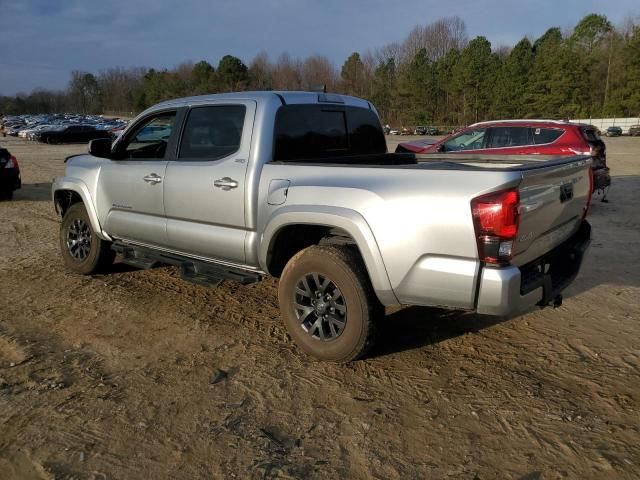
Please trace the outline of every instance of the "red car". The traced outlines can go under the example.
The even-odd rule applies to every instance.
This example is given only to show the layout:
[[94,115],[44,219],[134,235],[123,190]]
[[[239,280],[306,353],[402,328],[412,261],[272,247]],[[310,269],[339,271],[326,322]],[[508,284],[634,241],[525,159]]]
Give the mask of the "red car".
[[9,151],[4,148],[0,148],[0,200],[10,200],[13,196],[13,192],[21,187],[21,177],[18,163],[15,157],[9,153]]
[[503,120],[477,123],[465,128],[438,141],[421,140],[399,144],[395,152],[409,152],[418,154],[441,153],[507,154],[550,155],[591,155],[593,159],[592,169],[594,174],[593,190],[603,190],[610,185],[611,181],[606,161],[606,148],[595,127],[587,124],[548,120]]

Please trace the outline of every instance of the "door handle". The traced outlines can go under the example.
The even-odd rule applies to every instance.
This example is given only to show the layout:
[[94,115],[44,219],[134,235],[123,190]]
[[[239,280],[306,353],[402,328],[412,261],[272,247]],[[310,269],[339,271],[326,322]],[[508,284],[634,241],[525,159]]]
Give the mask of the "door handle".
[[162,182],[162,177],[154,173],[152,173],[142,178],[144,181],[148,183],[155,184]]
[[227,191],[233,188],[237,188],[238,186],[238,182],[234,180],[229,177],[224,177],[220,179],[214,181],[214,186],[220,188],[221,188],[226,191]]

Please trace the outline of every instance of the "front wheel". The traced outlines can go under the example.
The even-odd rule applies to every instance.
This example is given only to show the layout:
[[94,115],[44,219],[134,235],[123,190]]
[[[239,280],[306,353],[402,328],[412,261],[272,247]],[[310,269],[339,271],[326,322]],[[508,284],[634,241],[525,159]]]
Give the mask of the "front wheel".
[[348,247],[312,246],[297,253],[286,265],[280,280],[278,296],[282,316],[287,330],[300,349],[319,360],[346,362],[362,357],[373,345],[375,320],[383,313],[383,308],[375,295],[362,260],[356,250]]
[[116,253],[110,248],[110,242],[99,239],[92,227],[86,209],[82,203],[75,203],[65,213],[60,230],[60,247],[64,263],[72,271],[86,275],[102,271],[112,264]]

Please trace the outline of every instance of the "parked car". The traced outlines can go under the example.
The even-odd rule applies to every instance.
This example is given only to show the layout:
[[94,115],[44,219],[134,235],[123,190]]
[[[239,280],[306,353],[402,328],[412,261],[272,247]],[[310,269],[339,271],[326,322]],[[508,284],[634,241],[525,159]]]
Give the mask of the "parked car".
[[0,148],[0,200],[10,200],[13,196],[14,191],[21,188],[21,178],[19,165],[15,156],[11,155],[8,150],[4,148]]
[[407,136],[407,135],[411,135],[413,134],[413,130],[411,128],[407,127],[403,127],[400,132],[400,135]]
[[592,156],[593,186],[593,190],[603,190],[610,185],[611,181],[609,169],[606,162],[606,146],[599,136],[595,127],[590,125],[551,120],[504,120],[476,123],[438,141],[424,140],[400,143],[395,152],[408,152],[421,154],[444,153],[459,154],[464,153],[500,155],[567,155],[586,154]]
[[25,124],[10,124],[9,127],[5,126],[6,133],[11,136],[15,136],[17,137],[20,131],[26,128],[27,128]]
[[39,140],[46,143],[53,144],[65,143],[84,142],[99,138],[110,138],[109,132],[104,130],[99,130],[91,125],[69,125],[58,128],[39,132]]
[[[379,117],[368,101],[347,96],[309,92],[245,92],[171,100],[144,111],[114,143],[105,139],[91,141],[88,154],[68,158],[63,176],[54,179],[52,190],[56,210],[61,216],[60,249],[66,267],[86,275],[109,267],[117,251],[125,262],[142,268],[164,263],[177,266],[186,280],[217,287],[225,278],[248,284],[269,275],[280,278],[278,296],[283,321],[295,343],[305,352],[322,360],[349,361],[363,355],[374,342],[374,325],[386,305],[428,305],[508,316],[534,305],[559,305],[562,291],[576,277],[591,236],[586,217],[591,196],[589,156],[555,157],[523,156],[516,166],[495,155],[467,158],[439,158],[418,162],[414,154],[388,153]],[[137,134],[159,124],[168,127],[169,141],[162,138],[167,132],[141,142]]]
[[[72,127],[87,127],[107,132],[102,135],[95,134],[95,136],[87,135],[79,139],[70,141],[87,141],[93,138],[111,135],[111,131],[123,128],[127,125],[128,120],[113,118],[107,118],[97,115],[65,114],[25,114],[16,116],[5,116],[0,119],[0,132],[5,136],[9,134],[32,140],[40,140],[42,135],[45,142],[50,136],[47,132],[60,132]],[[51,141],[67,141],[67,137],[72,137],[66,133],[64,137],[52,138]]]
[[417,126],[414,131],[415,136],[416,135],[438,135],[438,129],[434,127],[424,126]]
[[621,136],[623,132],[621,127],[617,126],[611,126],[609,127],[608,127],[605,133],[606,136],[609,137]]
[[634,125],[630,127],[628,133],[631,136],[640,136],[640,125]]

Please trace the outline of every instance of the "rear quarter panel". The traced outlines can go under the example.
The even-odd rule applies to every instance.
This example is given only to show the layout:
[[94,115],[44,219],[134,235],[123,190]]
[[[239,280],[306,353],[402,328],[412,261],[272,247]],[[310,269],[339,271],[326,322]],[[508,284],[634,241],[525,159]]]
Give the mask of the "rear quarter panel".
[[[431,170],[424,166],[409,168],[391,168],[299,165],[289,164],[265,164],[261,174],[259,201],[260,208],[258,232],[268,230],[268,224],[282,212],[289,210],[316,208],[338,208],[350,210],[363,217],[371,231],[381,255],[388,279],[400,302],[445,305],[472,309],[476,275],[479,265],[470,202],[472,198],[486,192],[517,185],[521,177],[517,172],[446,170]],[[285,202],[281,205],[268,205],[267,198],[271,181],[285,179],[290,181]],[[455,281],[447,282],[447,269],[459,270],[454,273]],[[411,274],[425,270],[440,271],[441,275]],[[428,291],[434,292],[434,301],[424,301]]]

